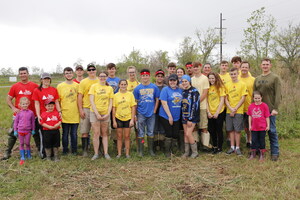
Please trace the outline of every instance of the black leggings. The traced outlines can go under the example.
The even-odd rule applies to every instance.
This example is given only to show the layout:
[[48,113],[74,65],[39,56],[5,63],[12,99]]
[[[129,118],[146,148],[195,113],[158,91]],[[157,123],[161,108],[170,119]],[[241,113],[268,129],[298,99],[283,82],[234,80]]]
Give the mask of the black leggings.
[[214,118],[208,119],[208,130],[211,136],[212,140],[213,146],[218,148],[221,149],[222,149],[223,141],[223,126],[225,115],[226,114],[224,110],[223,112],[219,114],[217,119],[212,119]]
[[262,150],[265,149],[265,141],[266,131],[251,131],[251,135],[252,139],[251,149],[255,149],[259,150],[258,149]]
[[173,125],[171,125],[169,124],[169,120],[166,119],[160,116],[159,118],[160,122],[162,125],[165,131],[165,135],[168,139],[169,138],[177,139],[179,135],[180,124],[181,122],[180,120],[176,121],[173,121]]

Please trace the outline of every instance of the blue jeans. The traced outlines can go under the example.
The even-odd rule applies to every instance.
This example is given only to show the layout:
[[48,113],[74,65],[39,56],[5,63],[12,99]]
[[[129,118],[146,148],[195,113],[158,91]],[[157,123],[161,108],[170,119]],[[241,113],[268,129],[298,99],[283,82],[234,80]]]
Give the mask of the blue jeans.
[[270,116],[270,128],[269,133],[268,131],[269,136],[271,151],[271,155],[279,155],[279,150],[278,135],[276,129],[276,116]]
[[62,139],[63,153],[68,153],[69,151],[68,147],[69,143],[69,136],[70,134],[71,141],[71,145],[72,153],[76,153],[77,151],[77,134],[78,126],[79,124],[75,123],[77,124],[66,123],[62,123],[63,134],[62,135]]
[[153,137],[154,135],[155,118],[155,114],[151,115],[153,116],[147,117],[143,116],[143,115],[139,113],[137,114],[138,122],[138,137],[143,138],[145,134],[145,130],[146,130],[146,134],[150,137]]
[[251,149],[260,150],[264,150],[265,148],[265,141],[266,131],[251,131],[251,136],[252,140]]

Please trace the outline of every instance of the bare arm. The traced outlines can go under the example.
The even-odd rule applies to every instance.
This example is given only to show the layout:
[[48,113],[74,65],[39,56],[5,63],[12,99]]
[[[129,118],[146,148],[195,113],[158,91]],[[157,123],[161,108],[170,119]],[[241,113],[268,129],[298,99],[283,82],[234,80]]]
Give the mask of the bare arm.
[[200,94],[200,102],[201,102],[206,98],[208,93],[208,89],[204,89],[202,92],[202,94]]
[[78,97],[77,101],[78,107],[80,114],[80,116],[83,120],[85,118],[85,114],[83,110],[83,94],[79,93],[78,92]]
[[115,117],[116,111],[116,107],[113,107],[112,109],[112,113],[113,127],[116,128],[117,128],[116,115]]
[[252,121],[252,117],[249,115],[248,119],[249,127],[249,131],[251,131],[252,127],[251,125]]
[[13,113],[17,114],[17,112],[18,114],[20,110],[14,106],[12,101],[13,99],[14,98],[8,95],[6,99],[6,101],[9,107],[12,109]]
[[266,131],[268,131],[270,130],[270,118],[269,117],[267,118],[266,119],[267,124]]
[[101,114],[99,114],[94,101],[94,95],[90,94],[92,95],[89,95],[90,103],[91,103],[91,107],[93,111],[97,117],[99,120],[101,116],[99,115]]
[[39,121],[41,121],[40,105],[40,102],[35,100],[34,102],[35,104],[36,115],[37,115]]
[[46,125],[48,124],[45,123],[41,124],[42,126],[48,129],[54,129],[54,126]]
[[161,100],[161,101],[163,108],[168,116],[169,121],[170,125],[173,125],[173,118],[169,109],[169,107],[167,103],[167,101]]
[[223,108],[224,102],[224,96],[221,96],[220,98],[220,102],[216,112],[213,116],[213,118],[217,119],[219,114],[220,114],[221,109]]
[[60,104],[58,99],[56,99],[55,102],[56,110],[61,113],[61,109]]
[[234,108],[236,111],[239,109],[244,102],[246,97],[246,95],[243,95],[239,102],[238,103]]
[[136,113],[136,106],[132,106],[131,109],[131,114],[130,127],[134,126],[135,117]]
[[156,100],[154,109],[154,113],[156,113],[158,108],[159,100],[158,98],[154,99]]

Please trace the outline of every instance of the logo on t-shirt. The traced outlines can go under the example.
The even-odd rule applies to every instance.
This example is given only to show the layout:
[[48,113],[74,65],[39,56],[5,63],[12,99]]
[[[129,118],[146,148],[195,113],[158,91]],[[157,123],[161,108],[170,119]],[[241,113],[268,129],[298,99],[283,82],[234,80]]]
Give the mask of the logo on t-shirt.
[[252,112],[252,117],[255,118],[261,118],[262,116],[262,112],[260,108],[254,108]]
[[52,116],[51,118],[49,117],[48,116],[46,121],[58,121],[58,120],[57,116]]
[[32,94],[31,91],[27,90],[22,91],[21,89],[18,94],[27,95],[31,95]]

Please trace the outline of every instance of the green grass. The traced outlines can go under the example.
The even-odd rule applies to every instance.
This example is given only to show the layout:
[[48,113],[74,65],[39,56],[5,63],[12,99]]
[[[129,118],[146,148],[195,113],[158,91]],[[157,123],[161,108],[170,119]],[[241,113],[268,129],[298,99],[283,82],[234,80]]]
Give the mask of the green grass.
[[[240,157],[233,155],[228,156],[224,154],[215,155],[200,153],[200,157],[196,159],[181,159],[178,155],[167,160],[161,152],[154,159],[147,155],[143,159],[136,156],[134,144],[132,148],[132,158],[128,160],[124,158],[107,161],[102,158],[91,162],[92,150],[88,159],[80,156],[61,156],[61,161],[57,163],[44,161],[38,158],[32,139],[33,153],[33,159],[20,166],[17,144],[15,147],[12,158],[6,161],[0,161],[0,189],[1,199],[300,199],[300,170],[299,166],[300,152],[300,140],[297,135],[280,138],[281,155],[278,162],[270,161],[268,152],[266,162],[260,163],[256,160],[249,161],[246,156],[246,149],[244,148],[244,156]],[[0,88],[1,103],[0,122],[0,157],[6,145],[6,131],[10,126],[12,113],[4,101],[9,88]],[[281,116],[278,125],[279,131],[283,130],[282,126],[298,128],[298,123],[285,116]],[[113,158],[116,154],[112,144],[110,144],[110,153]]]

